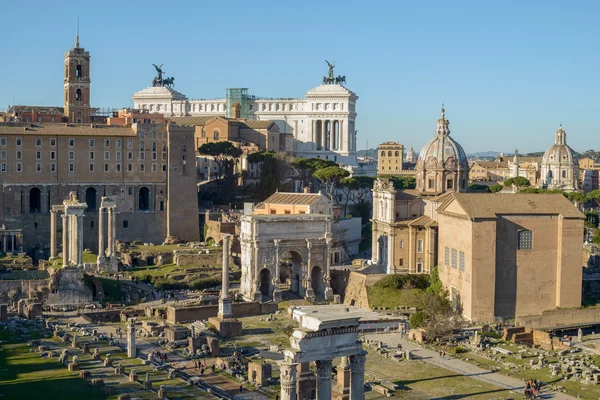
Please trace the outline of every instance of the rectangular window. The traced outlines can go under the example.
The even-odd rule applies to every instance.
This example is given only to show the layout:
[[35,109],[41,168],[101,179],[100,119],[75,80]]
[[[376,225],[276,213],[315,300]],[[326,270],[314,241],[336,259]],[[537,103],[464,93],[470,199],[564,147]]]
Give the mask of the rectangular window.
[[6,163],[2,163],[0,166],[0,172],[6,172]]
[[145,148],[144,146],[144,142],[143,140],[139,142],[139,148],[142,152]]
[[125,220],[123,222],[123,228],[127,229],[128,227],[128,222],[129,221]]
[[133,187],[128,187],[128,195],[133,195]]
[[51,151],[50,154],[50,158],[51,160],[55,160],[56,158],[56,153],[55,151]]
[[164,201],[160,201],[159,204],[159,211],[164,211]]
[[156,160],[157,158],[157,154],[156,152],[152,152],[152,160]]
[[16,146],[22,146],[22,138],[18,137],[16,139]]
[[132,148],[133,146],[133,142],[132,140],[128,140],[127,142],[127,146],[128,148]]
[[145,136],[145,132],[144,131],[140,131],[140,138],[144,138]]
[[105,162],[104,167],[104,172],[109,172],[109,164],[106,164]]
[[1,152],[0,150],[0,159],[2,160],[6,160],[7,158],[7,152],[6,150],[2,150]]
[[74,153],[73,151],[69,151],[69,160],[74,160]]
[[284,214],[291,214],[291,211],[289,210],[284,210]]
[[21,172],[22,170],[22,165],[21,163],[17,163],[16,166],[16,170],[17,172]]
[[428,179],[428,188],[430,189],[434,188],[434,179]]
[[424,240],[421,239],[417,240],[417,251],[418,253],[422,253],[423,251],[423,241]]
[[448,247],[446,245],[445,250],[444,264],[447,266],[451,265],[450,264],[450,252]]
[[110,139],[105,139],[104,142],[104,147],[106,148],[110,147]]
[[162,164],[162,171],[164,172],[168,171],[167,170],[166,164]]
[[157,142],[152,142],[152,151],[155,152],[157,148],[156,143]]
[[51,147],[55,147],[56,145],[56,140],[55,138],[51,138],[50,141],[50,145]]
[[110,160],[110,153],[109,151],[105,151],[104,154],[104,160]]
[[156,163],[152,163],[151,168],[152,172],[157,172],[157,165]]
[[404,264],[403,263],[403,258],[400,258],[399,261],[399,265],[401,268]]
[[122,140],[119,139],[115,140],[115,146],[118,148],[122,147],[121,146],[121,141]]
[[74,172],[74,165],[75,164],[71,163],[69,165],[69,172]]
[[270,210],[270,214],[276,214],[276,210]]
[[42,159],[42,155],[41,151],[36,151],[36,160],[40,160]]
[[164,152],[162,154],[162,160],[166,160],[167,158],[167,154],[168,153]]
[[140,172],[145,172],[145,164],[141,164],[139,165],[140,169]]
[[140,152],[140,160],[144,160],[145,158],[145,154],[144,152]]
[[21,150],[17,150],[16,153],[16,159],[18,160],[22,159],[22,152]]
[[0,145],[2,146],[6,146],[7,142],[7,141],[6,137],[2,137],[1,139],[0,137]]
[[453,248],[452,251],[452,268],[456,269],[457,267],[458,262],[457,257],[457,250]]
[[42,139],[40,138],[36,138],[36,146],[38,147],[42,146]]
[[156,136],[156,131],[152,131],[152,138],[155,139],[156,139],[156,138],[157,134]]
[[128,152],[127,154],[127,158],[128,160],[132,160],[133,158],[133,152]]
[[119,163],[117,164],[116,165],[116,171],[119,172],[121,171],[121,164]]
[[528,230],[522,230],[518,231],[518,250],[532,250],[532,231]]
[[94,139],[90,139],[89,142],[89,147],[92,148],[95,146],[95,141]]
[[165,139],[166,139],[166,133],[164,130],[162,133],[162,138]]
[[465,268],[465,255],[463,251],[460,251],[459,256],[459,270],[462,272],[464,272]]
[[127,170],[128,172],[132,172],[133,170],[133,164],[127,164]]
[[56,170],[56,165],[55,163],[51,163],[50,166],[50,170],[51,172],[55,172]]
[[40,163],[36,163],[36,172],[41,172],[42,170],[42,164]]
[[453,187],[453,181],[452,179],[448,179],[447,182],[447,189],[452,189]]
[[74,147],[74,143],[75,143],[74,139],[70,138],[68,142],[68,146],[70,147]]
[[115,155],[115,159],[118,161],[122,160],[121,159],[121,152],[119,151],[117,151]]
[[166,142],[162,142],[162,150],[163,152],[166,151]]
[[94,160],[94,152],[92,151],[90,152],[89,153],[89,158],[90,160]]
[[94,172],[94,165],[95,164],[91,163],[89,165],[89,170],[90,172]]

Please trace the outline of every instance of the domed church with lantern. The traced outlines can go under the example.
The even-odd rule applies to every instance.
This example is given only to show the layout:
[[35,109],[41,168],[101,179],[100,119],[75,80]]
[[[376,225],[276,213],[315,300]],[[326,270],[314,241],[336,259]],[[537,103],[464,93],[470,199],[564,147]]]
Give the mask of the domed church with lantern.
[[557,189],[569,192],[578,190],[578,176],[579,170],[577,158],[575,151],[566,143],[566,133],[561,124],[559,128],[555,133],[555,143],[547,149],[542,159],[540,178],[540,186],[549,189]]

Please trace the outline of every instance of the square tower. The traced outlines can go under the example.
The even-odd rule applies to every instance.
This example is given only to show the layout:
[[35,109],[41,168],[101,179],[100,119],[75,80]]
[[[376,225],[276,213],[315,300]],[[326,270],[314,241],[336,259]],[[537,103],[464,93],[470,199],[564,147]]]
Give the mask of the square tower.
[[91,119],[90,96],[90,57],[89,52],[79,46],[79,37],[77,36],[76,43],[74,48],[65,53],[64,62],[64,113],[69,123],[76,123],[85,124],[90,123]]

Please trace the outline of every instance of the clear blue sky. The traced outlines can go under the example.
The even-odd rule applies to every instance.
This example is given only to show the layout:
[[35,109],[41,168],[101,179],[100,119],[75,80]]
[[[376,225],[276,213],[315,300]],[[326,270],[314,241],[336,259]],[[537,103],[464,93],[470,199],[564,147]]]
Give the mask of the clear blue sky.
[[176,88],[191,98],[223,98],[226,87],[248,87],[253,95],[269,97],[302,97],[306,91],[318,85],[327,69],[324,59],[336,62],[336,74],[347,75],[347,87],[358,94],[358,148],[372,147],[389,139],[419,148],[433,136],[441,104],[445,103],[452,134],[469,153],[488,150],[529,152],[545,150],[553,141],[555,131],[561,121],[568,135],[568,143],[578,151],[599,147],[597,118],[600,108],[600,1],[590,1],[283,1],[95,1],[55,2],[36,0],[25,3],[14,1],[3,3],[0,33],[4,43],[0,65],[0,108],[14,103],[34,105],[62,105],[63,53],[73,46],[78,15],[80,19],[80,42],[92,55],[92,105],[99,107],[132,106],[131,94],[148,86],[155,74],[152,63],[164,63],[165,74],[176,77]]

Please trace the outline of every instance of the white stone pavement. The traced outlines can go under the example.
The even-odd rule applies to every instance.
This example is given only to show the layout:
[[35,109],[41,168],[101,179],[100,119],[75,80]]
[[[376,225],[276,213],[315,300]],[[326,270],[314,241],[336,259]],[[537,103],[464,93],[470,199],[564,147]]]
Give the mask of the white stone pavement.
[[[507,389],[513,391],[522,395],[524,391],[524,382],[519,379],[506,376],[498,373],[494,373],[461,360],[455,359],[451,357],[441,358],[438,353],[432,350],[426,349],[415,343],[407,340],[402,339],[398,333],[388,333],[384,334],[366,334],[365,338],[385,343],[391,348],[397,348],[398,344],[402,345],[403,350],[410,350],[415,357],[433,365],[450,370],[459,374],[483,381],[501,388]],[[539,399],[573,400],[577,398],[561,393],[552,392],[547,388],[543,388]]]

